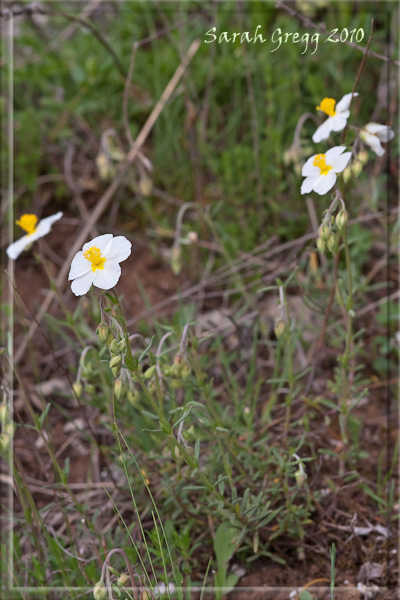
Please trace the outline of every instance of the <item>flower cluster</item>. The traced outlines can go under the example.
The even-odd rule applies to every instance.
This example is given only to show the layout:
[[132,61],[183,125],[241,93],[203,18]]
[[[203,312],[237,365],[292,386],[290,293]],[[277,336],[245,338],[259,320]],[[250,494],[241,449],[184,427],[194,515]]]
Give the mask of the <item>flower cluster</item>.
[[[333,188],[337,179],[337,174],[342,173],[350,163],[352,152],[345,152],[345,146],[336,146],[323,153],[316,154],[309,158],[303,166],[301,174],[305,178],[301,187],[301,195],[314,191],[320,195],[324,195]],[[355,92],[346,94],[338,103],[334,98],[324,97],[316,109],[326,114],[328,118],[320,125],[312,136],[312,140],[316,143],[328,139],[331,133],[342,131],[347,125],[347,121],[350,115],[350,105],[353,98],[359,95]],[[394,133],[389,127],[375,123],[369,123],[359,130],[359,137],[362,142],[371,147],[379,157],[385,153],[380,142],[387,142],[394,138]],[[358,160],[357,167],[350,171],[346,169],[346,178],[353,172],[358,175],[364,163]]]

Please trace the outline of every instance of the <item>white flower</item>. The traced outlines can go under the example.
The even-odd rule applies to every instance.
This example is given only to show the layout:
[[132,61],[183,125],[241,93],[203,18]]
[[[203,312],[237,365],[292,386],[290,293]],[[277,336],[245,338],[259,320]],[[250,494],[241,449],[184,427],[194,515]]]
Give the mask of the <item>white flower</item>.
[[77,253],[72,261],[70,270],[68,280],[72,280],[71,289],[76,296],[81,296],[88,292],[92,284],[99,288],[107,290],[115,286],[119,279],[121,274],[121,269],[119,263],[127,259],[131,253],[131,248],[132,244],[123,236],[118,236],[114,238],[112,234],[105,234],[95,238],[84,245],[82,250]]
[[63,212],[58,212],[57,214],[44,218],[38,222],[38,217],[33,214],[23,214],[20,219],[16,221],[16,224],[20,226],[27,234],[9,246],[6,251],[7,255],[14,260],[27,248],[36,240],[48,234],[51,229],[52,224],[63,216]]
[[346,146],[336,146],[327,151],[325,154],[318,154],[309,158],[302,168],[302,175],[306,177],[301,186],[301,194],[310,193],[312,190],[321,195],[327,193],[334,185],[337,178],[336,174],[342,172],[347,165],[351,157],[351,152],[344,152]]
[[385,151],[381,146],[381,142],[388,142],[393,139],[394,135],[394,131],[388,126],[375,123],[369,123],[363,127],[360,133],[361,140],[371,147],[374,152],[379,156],[383,155]]
[[337,132],[343,130],[347,124],[347,120],[350,114],[349,107],[351,102],[352,96],[358,96],[358,93],[348,93],[338,103],[332,98],[324,98],[316,109],[328,114],[328,119],[320,126],[316,130],[312,138],[315,143],[317,143],[328,138],[331,131]]

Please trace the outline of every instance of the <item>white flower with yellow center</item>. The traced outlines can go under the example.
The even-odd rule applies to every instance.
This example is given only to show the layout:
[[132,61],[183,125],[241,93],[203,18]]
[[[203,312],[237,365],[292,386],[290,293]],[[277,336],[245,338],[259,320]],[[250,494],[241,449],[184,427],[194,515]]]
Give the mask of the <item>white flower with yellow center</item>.
[[337,177],[336,173],[341,173],[347,165],[351,157],[351,152],[347,152],[343,153],[346,148],[345,146],[338,146],[330,149],[324,154],[318,154],[309,158],[302,168],[302,175],[307,178],[303,182],[301,188],[301,194],[305,194],[314,191],[321,195],[325,194],[335,185]]
[[350,111],[349,109],[352,97],[358,96],[358,93],[348,93],[338,103],[332,98],[324,98],[316,108],[316,109],[321,111],[328,115],[328,119],[321,125],[317,129],[312,137],[313,141],[316,143],[327,139],[332,131],[337,132],[343,130],[347,124],[347,120],[350,115]]
[[80,296],[86,294],[89,290],[92,284],[99,288],[107,290],[115,286],[119,279],[121,274],[121,269],[119,263],[127,259],[131,253],[131,242],[123,236],[119,236],[115,237],[111,234],[105,234],[95,238],[83,246],[83,249],[76,254],[71,264],[68,280],[72,280],[71,289],[76,296]]
[[369,123],[363,127],[360,132],[360,137],[362,141],[372,148],[372,149],[378,156],[382,156],[385,151],[381,146],[381,142],[388,142],[393,139],[394,135],[394,131],[388,126],[375,123]]
[[51,229],[52,224],[63,216],[63,212],[59,212],[56,214],[45,218],[39,221],[37,216],[33,214],[24,214],[16,222],[27,234],[9,246],[6,251],[7,255],[14,260],[27,248],[36,240],[48,234]]

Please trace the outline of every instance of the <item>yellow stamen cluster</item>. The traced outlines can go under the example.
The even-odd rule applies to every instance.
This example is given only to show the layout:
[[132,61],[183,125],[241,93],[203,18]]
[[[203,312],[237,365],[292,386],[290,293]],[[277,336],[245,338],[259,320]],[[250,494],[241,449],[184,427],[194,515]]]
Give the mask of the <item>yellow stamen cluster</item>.
[[332,117],[336,114],[335,107],[336,101],[332,98],[328,98],[326,97],[321,101],[320,105],[316,107],[316,109],[326,113],[328,116]]
[[38,221],[38,217],[36,215],[32,214],[23,214],[20,219],[15,222],[19,226],[30,235],[34,233],[36,229],[36,225]]
[[100,250],[97,246],[93,246],[85,251],[83,254],[84,258],[90,261],[92,265],[92,271],[96,271],[98,269],[104,269],[104,264],[106,260],[102,255]]
[[313,165],[318,167],[321,171],[321,175],[327,175],[327,174],[332,168],[332,166],[326,164],[326,155],[324,154],[319,154],[314,158]]

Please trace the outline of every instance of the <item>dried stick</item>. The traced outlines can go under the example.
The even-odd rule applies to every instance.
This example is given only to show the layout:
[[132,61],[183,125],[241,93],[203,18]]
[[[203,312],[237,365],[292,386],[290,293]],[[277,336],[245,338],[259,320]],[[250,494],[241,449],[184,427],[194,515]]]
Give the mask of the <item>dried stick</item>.
[[[110,185],[98,202],[90,214],[75,242],[72,247],[66,260],[55,282],[55,287],[59,290],[66,281],[66,277],[73,257],[76,253],[83,245],[90,230],[104,212],[110,202],[123,179],[127,170],[136,157],[140,149],[146,140],[152,128],[165,106],[167,102],[182,76],[190,61],[200,46],[200,40],[195,40],[191,45],[183,61],[178,67],[166,87],[162,95],[144,125],[137,138],[135,146],[130,150],[126,158],[120,166],[119,171]],[[44,315],[48,311],[56,292],[50,290],[47,295],[39,310],[35,320],[31,325],[27,334],[17,351],[14,357],[14,364],[17,365],[24,353],[28,342],[36,330]]]

